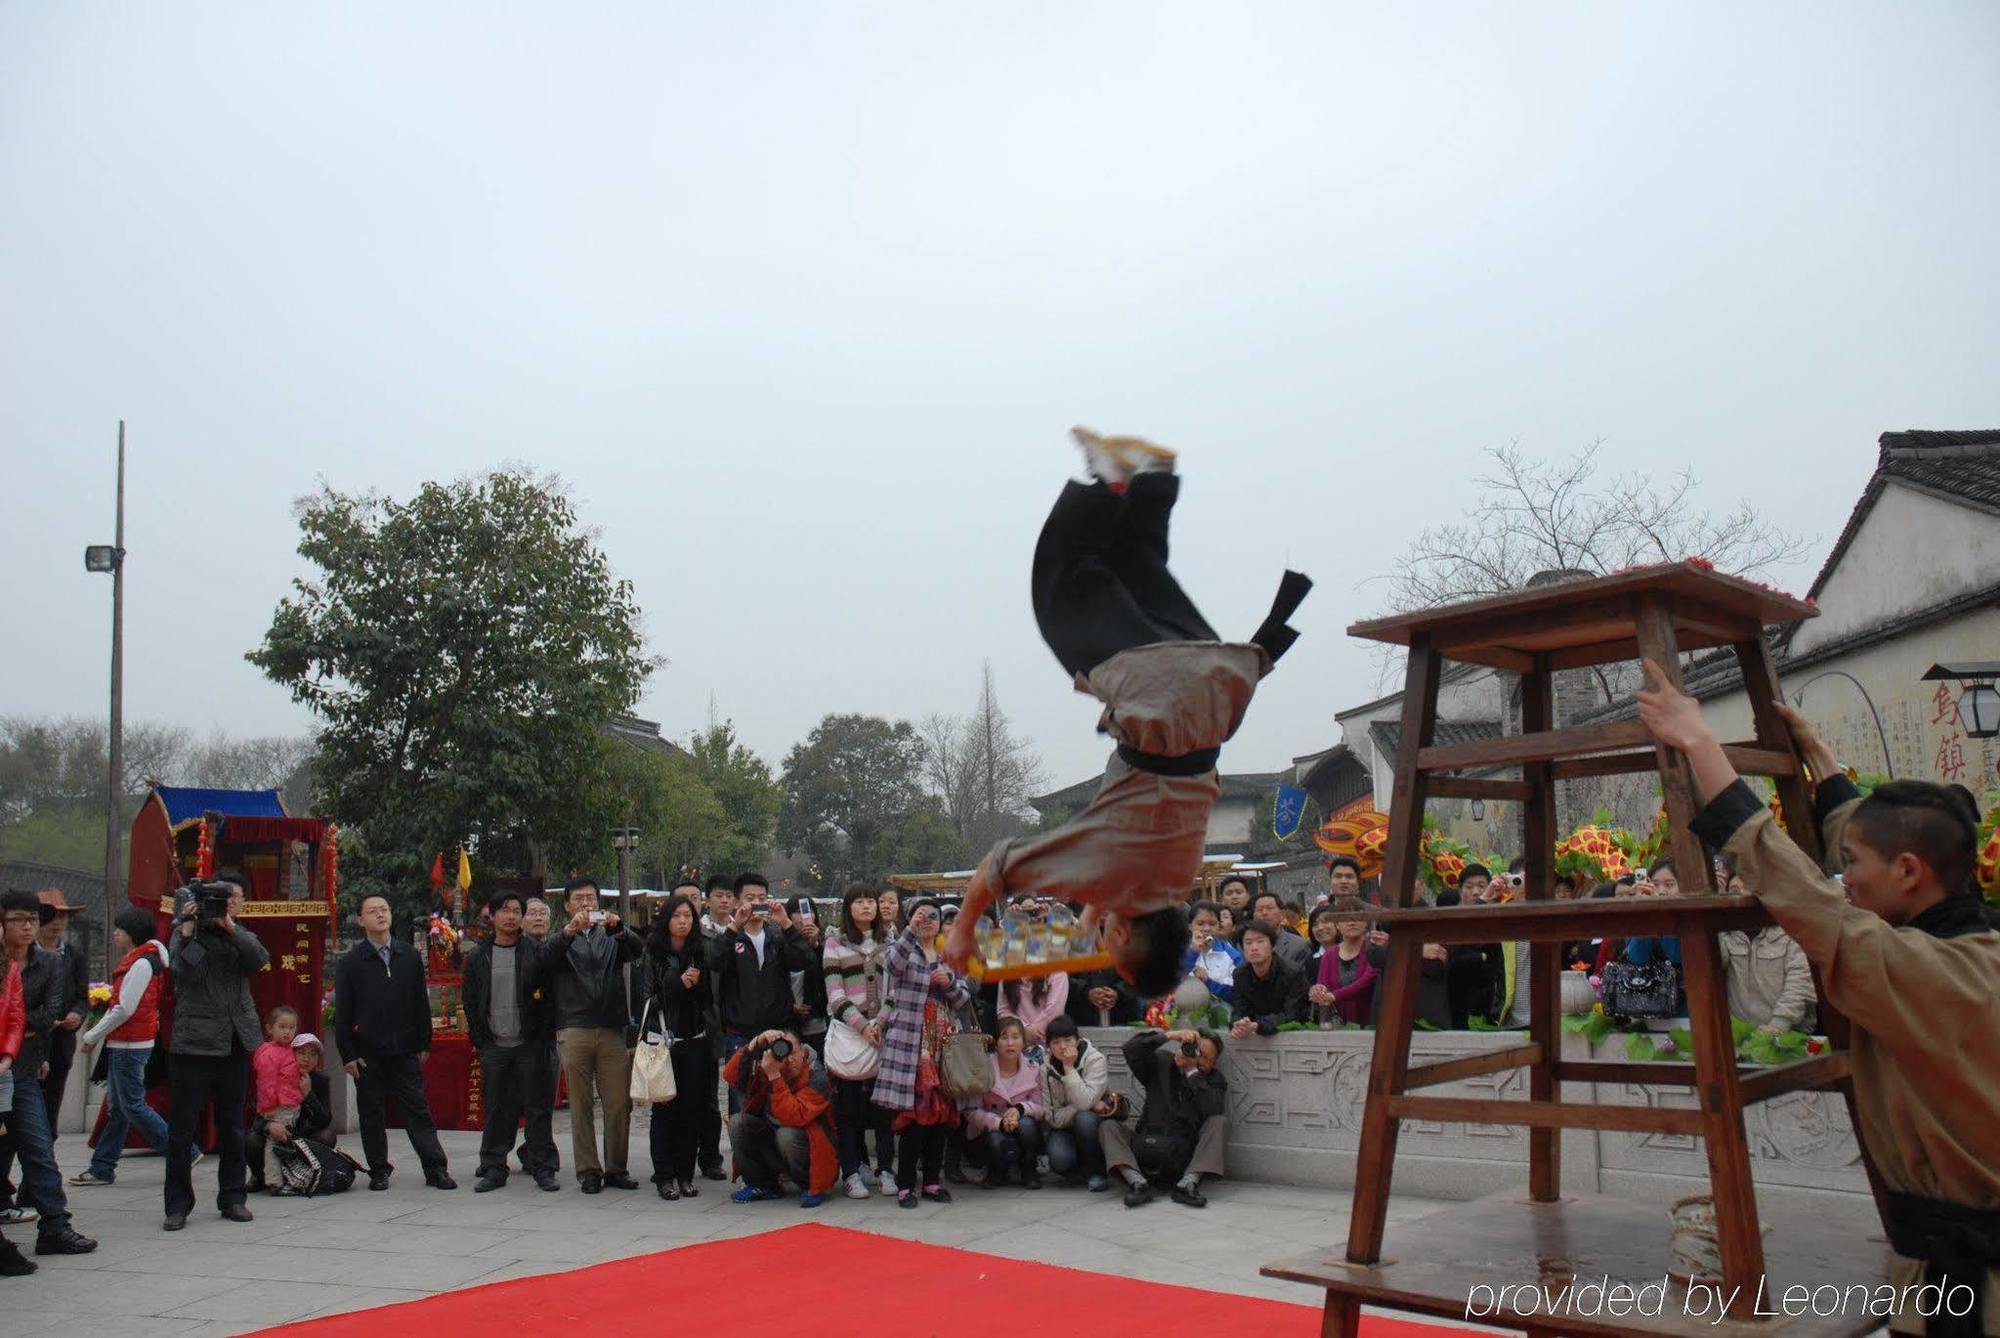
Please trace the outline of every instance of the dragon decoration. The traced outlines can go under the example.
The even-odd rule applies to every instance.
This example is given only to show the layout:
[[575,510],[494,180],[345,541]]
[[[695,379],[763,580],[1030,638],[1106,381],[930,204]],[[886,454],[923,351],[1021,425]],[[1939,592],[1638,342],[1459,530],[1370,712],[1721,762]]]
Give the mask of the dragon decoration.
[[1389,817],[1379,812],[1369,811],[1329,820],[1313,832],[1314,841],[1327,857],[1346,856],[1355,859],[1360,866],[1360,876],[1364,879],[1379,877],[1383,868],[1389,832]]
[[[1647,866],[1667,848],[1668,821],[1663,804],[1645,838],[1612,826],[1612,815],[1604,810],[1558,842],[1554,852],[1554,872],[1559,879],[1610,882]],[[1370,811],[1329,820],[1314,831],[1314,841],[1328,857],[1345,856],[1356,859],[1363,879],[1379,878],[1383,872],[1389,833],[1388,815]],[[1426,815],[1419,850],[1418,875],[1434,894],[1458,890],[1466,868],[1476,863],[1492,870],[1505,870],[1508,860],[1479,852],[1469,843],[1447,834],[1432,816]],[[1993,844],[1996,860],[2000,860],[2000,837]]]

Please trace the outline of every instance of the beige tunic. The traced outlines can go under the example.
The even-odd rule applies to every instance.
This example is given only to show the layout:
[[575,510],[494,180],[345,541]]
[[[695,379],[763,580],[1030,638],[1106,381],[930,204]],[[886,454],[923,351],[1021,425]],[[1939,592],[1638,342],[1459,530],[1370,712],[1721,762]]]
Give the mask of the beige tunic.
[[1725,971],[1731,1016],[1780,1031],[1809,1028],[1816,1023],[1816,998],[1810,966],[1802,950],[1782,929],[1773,926],[1753,934],[1736,930],[1718,935]]
[[[1085,809],[1058,829],[1035,837],[1003,839],[988,855],[982,867],[1005,891],[1030,891],[1137,916],[1185,903],[1200,873],[1211,811],[1221,789],[1215,770],[1191,777],[1164,776],[1133,768],[1114,753],[1099,791]],[[1237,732],[1257,684],[1272,668],[1268,655],[1258,646],[1200,642],[1168,642],[1123,651],[1076,680],[1076,687],[1104,703],[1099,729],[1126,747],[1171,758],[1219,746]]]
[[[1840,884],[1826,878],[1762,810],[1728,840],[1747,885],[1819,970],[1829,1002],[1849,1018],[1859,1134],[1888,1188],[1984,1209],[2000,1209],[2000,1065],[1993,1061],[1994,1040],[2000,1037],[2000,932],[1941,939],[1912,928],[1900,928],[1848,903]],[[1988,1272],[1984,1303],[1984,1332],[2000,1336],[2000,1269]],[[1922,1263],[1896,1257],[1890,1279],[1899,1288],[1922,1283]],[[1826,823],[1826,849],[1839,851],[1841,834],[1856,805],[1837,808]],[[1892,1331],[1920,1334],[1923,1323],[1913,1314],[1896,1318]]]

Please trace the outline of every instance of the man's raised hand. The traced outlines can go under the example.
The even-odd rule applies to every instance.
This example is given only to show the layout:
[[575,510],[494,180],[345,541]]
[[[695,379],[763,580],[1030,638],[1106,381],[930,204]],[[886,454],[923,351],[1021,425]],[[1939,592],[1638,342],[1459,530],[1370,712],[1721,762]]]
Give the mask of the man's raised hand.
[[1776,704],[1777,710],[1789,729],[1799,753],[1812,772],[1815,785],[1841,772],[1837,757],[1819,734],[1815,726],[1799,712],[1781,701]]
[[946,940],[943,951],[944,961],[954,973],[964,974],[975,945],[974,917],[963,913],[955,920]]
[[1648,660],[1643,664],[1647,685],[1636,694],[1640,718],[1652,734],[1661,742],[1684,753],[1690,752],[1715,738],[1702,714],[1699,703],[1670,682],[1663,668],[1656,661]]

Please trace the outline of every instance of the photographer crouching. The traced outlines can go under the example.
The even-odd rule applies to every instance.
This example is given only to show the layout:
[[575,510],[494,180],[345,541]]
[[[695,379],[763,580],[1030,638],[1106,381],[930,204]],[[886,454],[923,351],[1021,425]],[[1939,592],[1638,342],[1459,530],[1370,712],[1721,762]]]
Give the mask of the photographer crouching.
[[1099,1134],[1108,1169],[1127,1183],[1126,1207],[1139,1207],[1154,1198],[1153,1179],[1171,1183],[1173,1201],[1195,1209],[1207,1206],[1199,1187],[1204,1176],[1222,1176],[1228,1131],[1226,1078],[1215,1069],[1224,1044],[1217,1033],[1205,1029],[1168,1032],[1144,1031],[1125,1042],[1122,1051],[1132,1075],[1145,1085],[1145,1104],[1134,1131],[1111,1119],[1101,1122]]
[[243,1120],[250,1055],[264,1039],[247,978],[269,965],[269,953],[252,933],[235,925],[234,915],[242,906],[245,891],[240,880],[227,879],[186,886],[175,893],[175,931],[169,966],[176,987],[168,1061],[170,1108],[163,1229],[181,1231],[195,1202],[191,1176],[194,1136],[204,1107],[213,1107],[219,1165],[217,1206],[224,1219],[248,1223]]
[[730,1057],[722,1076],[733,1092],[742,1094],[742,1111],[729,1119],[729,1140],[744,1187],[731,1196],[735,1202],[746,1203],[782,1197],[781,1177],[787,1176],[803,1186],[800,1207],[818,1207],[838,1179],[838,1157],[831,1118],[828,1080],[815,1055],[794,1033],[767,1029]]

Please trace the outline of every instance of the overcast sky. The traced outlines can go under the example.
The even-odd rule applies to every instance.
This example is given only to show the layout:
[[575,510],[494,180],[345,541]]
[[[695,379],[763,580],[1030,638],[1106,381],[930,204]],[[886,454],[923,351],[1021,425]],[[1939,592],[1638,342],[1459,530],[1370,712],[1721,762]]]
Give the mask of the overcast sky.
[[1106,749],[1034,631],[1025,576],[1040,517],[1075,463],[1069,424],[1148,434],[1184,451],[1176,568],[1225,635],[1249,634],[1288,562],[1316,576],[1299,646],[1260,693],[1224,769],[1265,772],[1335,740],[1333,713],[1376,694],[1375,660],[1342,629],[1382,605],[1380,577],[1416,531],[1473,503],[1480,449],[1509,441],[1554,456],[1601,437],[1610,468],[1695,469],[1718,508],[1750,495],[1812,548],[1778,583],[1802,590],[1864,483],[1883,429],[2000,427],[2000,5],[565,4],[114,5],[15,1],[0,7],[0,403],[6,629],[0,713],[99,713],[105,708],[109,583],[81,570],[81,546],[111,539],[114,424],[130,422],[126,716],[243,733],[304,733],[309,718],[241,659],[302,567],[290,502],[316,483],[395,494],[513,460],[560,472],[643,607],[652,650],[668,658],[638,709],[683,736],[717,707],[774,766],[824,713],[968,710],[990,657],[1005,707],[1044,753],[1052,787],[1095,772]]

